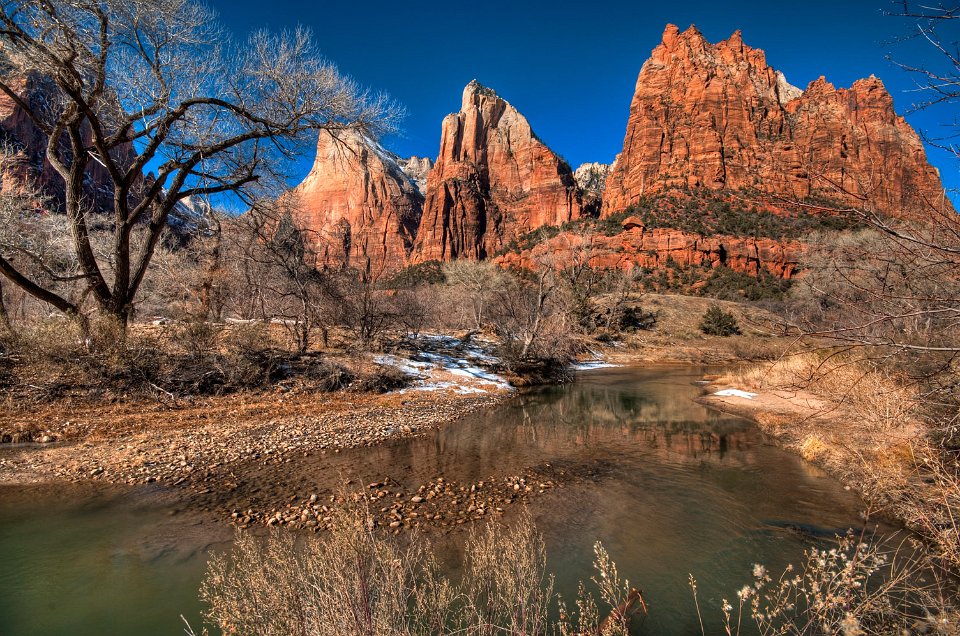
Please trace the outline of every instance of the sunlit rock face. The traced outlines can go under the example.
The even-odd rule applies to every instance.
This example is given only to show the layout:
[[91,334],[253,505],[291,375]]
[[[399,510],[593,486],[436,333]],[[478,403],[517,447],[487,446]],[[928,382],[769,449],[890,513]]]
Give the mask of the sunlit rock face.
[[639,72],[621,155],[607,180],[602,211],[605,216],[624,210],[645,195],[678,188],[749,189],[791,198],[826,197],[839,203],[899,215],[922,214],[928,200],[940,198],[943,190],[937,171],[928,164],[919,135],[894,111],[892,99],[878,78],[860,79],[847,89],[836,88],[821,77],[802,91],[790,85],[782,74],[767,64],[763,51],[745,45],[739,31],[726,40],[711,45],[694,26],[681,33],[677,27],[668,24],[661,41]]
[[557,225],[579,217],[581,210],[580,192],[569,165],[536,137],[526,119],[513,106],[474,80],[465,88],[460,111],[447,116],[443,121],[438,159],[427,180],[424,211],[412,257],[415,262],[461,258],[482,259],[501,251],[513,238],[545,225]]
[[433,167],[433,161],[426,157],[413,156],[406,159],[399,159],[398,164],[403,172],[413,181],[421,195],[425,195],[427,178]]
[[402,268],[414,241],[422,210],[423,198],[414,181],[399,164],[397,158],[374,141],[354,130],[320,132],[313,168],[303,182],[294,189],[288,199],[295,223],[304,230],[307,237],[318,253],[320,263],[329,266],[352,266],[377,274]]

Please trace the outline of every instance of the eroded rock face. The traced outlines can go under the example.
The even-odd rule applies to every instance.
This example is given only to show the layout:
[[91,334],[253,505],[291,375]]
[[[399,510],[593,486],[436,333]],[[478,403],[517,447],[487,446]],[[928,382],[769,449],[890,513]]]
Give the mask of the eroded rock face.
[[401,159],[397,162],[402,171],[413,181],[421,195],[425,195],[427,178],[433,167],[433,162],[430,158],[413,156],[406,159]]
[[292,192],[289,199],[295,223],[305,230],[323,265],[356,267],[376,275],[401,268],[405,263],[415,237],[422,210],[423,199],[415,184],[398,163],[397,158],[374,141],[353,130],[331,132],[323,131],[319,135],[316,159],[310,173]]
[[611,169],[611,164],[606,164],[595,162],[582,164],[575,170],[574,175],[576,182],[582,191],[592,193],[598,196],[602,195],[605,187],[606,179]]
[[590,216],[597,216],[600,211],[606,180],[613,165],[594,162],[581,164],[573,174],[582,194],[583,214]]
[[762,272],[784,279],[791,279],[802,262],[804,247],[800,242],[724,236],[720,235],[707,237],[678,230],[660,228],[647,230],[633,216],[624,221],[624,232],[613,236],[593,235],[588,237],[572,232],[564,232],[527,250],[502,255],[496,260],[501,266],[536,269],[548,254],[552,263],[561,264],[586,261],[594,268],[630,270],[636,266],[657,270],[673,265],[683,268],[694,266],[715,268],[723,266],[755,276]]
[[412,256],[414,262],[460,258],[483,259],[497,253],[514,238],[544,225],[557,225],[579,217],[581,210],[581,196],[570,167],[535,136],[527,120],[512,106],[489,89],[473,81],[465,88],[460,112],[449,115],[443,120],[440,150],[436,164],[428,177],[423,216]]
[[681,33],[677,27],[668,24],[661,41],[639,72],[622,153],[607,181],[602,212],[606,215],[621,211],[645,195],[675,188],[752,189],[793,198],[826,197],[841,203],[897,215],[922,213],[924,197],[937,197],[943,190],[937,171],[928,164],[922,144],[914,130],[894,112],[892,100],[879,78],[857,80],[850,89],[838,89],[821,78],[801,92],[767,63],[763,51],[744,45],[739,31],[720,43],[709,44],[694,26]]

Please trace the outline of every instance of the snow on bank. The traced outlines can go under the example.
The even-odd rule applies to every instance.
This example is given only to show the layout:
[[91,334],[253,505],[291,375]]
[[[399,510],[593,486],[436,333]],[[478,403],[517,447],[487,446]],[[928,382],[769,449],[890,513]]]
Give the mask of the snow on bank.
[[580,371],[605,368],[619,367],[621,365],[608,362],[602,353],[592,349],[588,349],[588,353],[593,357],[587,360],[580,360],[575,362],[571,365],[571,369],[575,371]]
[[414,391],[437,391],[450,390],[459,394],[473,394],[514,390],[511,384],[503,377],[483,367],[496,364],[501,361],[477,342],[466,342],[451,336],[426,333],[418,338],[408,338],[419,349],[408,358],[394,355],[380,355],[373,357],[376,364],[392,366],[416,378],[413,385],[400,393]]
[[718,391],[713,394],[714,396],[725,397],[737,397],[750,400],[754,399],[759,394],[752,393],[737,389],[723,389],[725,390]]
[[620,366],[620,365],[604,361],[605,360],[591,360],[587,361],[582,361],[572,364],[571,367],[574,371],[580,371],[605,368],[612,368]]

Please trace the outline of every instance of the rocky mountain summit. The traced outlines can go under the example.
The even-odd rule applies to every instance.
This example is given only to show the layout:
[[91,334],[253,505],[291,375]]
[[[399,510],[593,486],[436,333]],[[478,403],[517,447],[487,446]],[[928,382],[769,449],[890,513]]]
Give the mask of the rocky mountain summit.
[[473,80],[464,89],[460,111],[443,119],[438,159],[428,178],[423,215],[412,257],[414,262],[463,258],[484,259],[501,250],[511,239],[544,225],[557,225],[578,218],[581,212],[581,195],[570,167],[535,135],[525,117],[493,91]]
[[[347,195],[349,188],[369,188],[367,177],[351,182],[335,172],[347,164],[319,160],[310,178],[297,190],[315,203],[326,199],[309,193],[315,189],[338,189],[342,197],[364,202],[366,212],[348,219],[354,235],[368,226],[383,260],[393,267],[434,260],[499,258],[504,264],[529,266],[544,250],[562,252],[577,241],[558,227],[595,216],[618,223],[640,206],[656,218],[677,210],[650,210],[650,202],[663,194],[704,202],[720,197],[763,212],[765,224],[776,214],[791,222],[791,202],[813,200],[829,206],[865,208],[885,214],[923,216],[928,201],[940,198],[943,191],[937,171],[928,163],[919,135],[894,111],[892,99],[880,80],[871,76],[839,90],[821,77],[803,90],[791,85],[783,74],[768,64],[764,52],[746,45],[739,31],[726,40],[711,45],[695,27],[682,31],[670,24],[638,75],[622,150],[613,164],[586,163],[574,171],[534,134],[527,119],[492,90],[472,80],[464,90],[460,111],[443,119],[437,163],[417,157],[393,162],[413,180],[423,195],[422,216],[418,216],[416,197],[397,180],[390,196]],[[636,218],[618,233],[607,232],[592,243],[597,267],[663,267],[665,263],[731,268],[756,274],[762,271],[789,278],[798,267],[803,248],[795,233],[787,237],[748,231],[749,213],[736,211],[738,229],[727,234],[698,233],[694,223],[645,225]],[[552,238],[531,248],[526,236],[544,227],[553,227]],[[371,239],[350,240],[353,247],[340,250],[347,261],[350,250],[369,253]],[[687,204],[684,214],[707,218],[716,213]],[[318,224],[317,216],[304,219]]]
[[888,214],[912,214],[922,210],[925,199],[943,192],[938,173],[927,161],[919,135],[894,111],[892,99],[879,79],[872,77],[856,81],[849,89],[836,88],[821,77],[802,91],[790,85],[781,73],[768,64],[763,51],[746,46],[739,31],[726,40],[711,45],[693,25],[684,32],[668,24],[661,41],[641,69],[631,105],[622,154],[607,181],[602,212],[607,216],[625,209],[646,195],[673,189],[752,190],[792,199],[826,197],[843,205],[868,208]]
[[[375,272],[399,269],[406,263],[422,213],[423,198],[414,180],[403,168],[395,155],[386,151],[377,143],[356,130],[324,131],[319,135],[316,158],[309,174],[292,192],[290,208],[295,221],[305,232],[318,254],[321,264],[333,266],[348,265]],[[428,160],[410,160],[404,166],[416,176]]]
[[401,170],[413,181],[421,195],[425,195],[427,178],[433,167],[433,162],[430,158],[413,156],[406,159],[397,158],[397,162]]

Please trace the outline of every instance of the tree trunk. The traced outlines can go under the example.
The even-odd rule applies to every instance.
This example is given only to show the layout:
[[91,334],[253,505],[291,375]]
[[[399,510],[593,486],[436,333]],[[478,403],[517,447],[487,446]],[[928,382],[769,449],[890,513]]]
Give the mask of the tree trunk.
[[2,280],[0,280],[0,326],[11,335],[13,332],[12,324],[6,305]]

